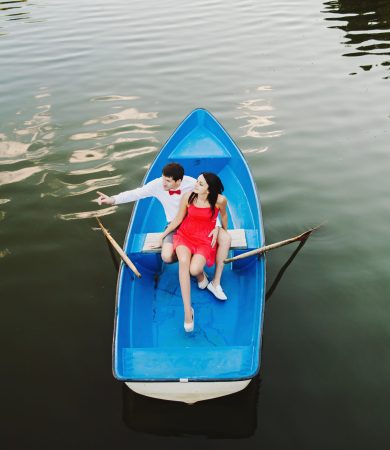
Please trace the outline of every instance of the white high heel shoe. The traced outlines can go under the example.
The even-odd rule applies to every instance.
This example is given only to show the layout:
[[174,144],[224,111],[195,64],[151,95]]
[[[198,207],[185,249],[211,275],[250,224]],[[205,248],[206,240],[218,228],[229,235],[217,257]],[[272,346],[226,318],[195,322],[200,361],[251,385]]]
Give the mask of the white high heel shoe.
[[194,328],[194,310],[195,309],[191,308],[192,312],[192,322],[189,323],[184,321],[184,328],[187,333],[192,332],[193,332]]

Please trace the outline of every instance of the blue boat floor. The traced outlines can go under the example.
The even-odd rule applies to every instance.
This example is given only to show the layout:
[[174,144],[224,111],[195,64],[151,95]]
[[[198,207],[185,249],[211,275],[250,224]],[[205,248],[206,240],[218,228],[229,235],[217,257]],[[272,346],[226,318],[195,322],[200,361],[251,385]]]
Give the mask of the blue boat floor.
[[[153,319],[152,326],[154,347],[179,347],[222,346],[237,345],[236,339],[237,327],[236,321],[239,320],[239,300],[237,296],[239,281],[239,275],[235,273],[227,266],[223,274],[221,283],[228,297],[228,301],[219,301],[207,288],[203,290],[198,288],[196,279],[191,276],[191,297],[195,320],[195,325],[193,333],[186,333],[183,326],[184,318],[183,305],[178,275],[178,264],[164,265],[156,287],[154,291],[153,306]],[[205,269],[210,281],[214,273],[215,266]]]

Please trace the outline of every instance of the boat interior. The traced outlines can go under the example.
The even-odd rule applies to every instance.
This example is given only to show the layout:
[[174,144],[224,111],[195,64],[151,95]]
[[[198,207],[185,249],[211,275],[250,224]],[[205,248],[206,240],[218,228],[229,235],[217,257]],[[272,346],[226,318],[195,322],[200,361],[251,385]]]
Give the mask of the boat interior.
[[[199,290],[195,277],[191,279],[191,298],[194,311],[195,327],[193,333],[186,333],[183,327],[184,315],[178,275],[178,263],[164,264],[159,253],[142,252],[142,248],[147,233],[164,231],[166,221],[163,209],[159,201],[153,198],[140,200],[136,205],[125,246],[126,252],[142,274],[142,278],[136,278],[127,266],[123,266],[118,281],[114,372],[117,378],[125,380],[169,380],[186,379],[197,380],[250,378],[255,375],[259,365],[259,326],[262,322],[263,310],[265,266],[264,256],[253,256],[225,265],[221,283],[227,296],[228,301],[219,301],[209,290]],[[263,231],[256,193],[246,165],[230,151],[231,141],[224,142],[225,135],[212,130],[214,123],[200,123],[196,126],[185,121],[188,131],[181,134],[181,140],[174,134],[166,146],[167,157],[163,163],[156,160],[150,179],[160,176],[162,168],[169,160],[179,162],[184,166],[186,174],[196,178],[202,171],[211,171],[218,174],[225,187],[224,194],[228,200],[228,229],[245,229],[246,248],[230,250],[230,257],[264,245]],[[204,268],[210,281],[213,277],[215,266]]]

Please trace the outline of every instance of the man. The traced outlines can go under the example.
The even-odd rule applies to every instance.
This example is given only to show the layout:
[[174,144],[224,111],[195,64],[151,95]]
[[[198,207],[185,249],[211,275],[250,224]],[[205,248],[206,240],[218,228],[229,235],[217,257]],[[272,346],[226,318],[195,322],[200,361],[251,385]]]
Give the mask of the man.
[[[179,163],[168,163],[163,169],[161,177],[151,181],[143,186],[132,190],[123,192],[117,195],[110,197],[100,192],[98,200],[99,205],[105,204],[110,205],[116,205],[135,201],[149,197],[154,197],[158,199],[163,206],[166,217],[167,223],[171,222],[176,215],[179,209],[180,201],[184,193],[188,192],[193,190],[196,182],[194,178],[184,175],[184,169]],[[224,266],[224,261],[226,258],[230,247],[231,239],[230,235],[223,229],[217,226],[209,235],[212,239],[211,245],[214,246],[218,241],[218,248],[216,258],[216,266],[213,280],[209,283],[205,272],[197,277],[199,289],[203,289],[207,288],[211,292],[220,300],[228,300],[220,284],[221,277]],[[161,254],[162,260],[167,263],[175,262],[177,258],[173,248],[173,232],[164,237]]]

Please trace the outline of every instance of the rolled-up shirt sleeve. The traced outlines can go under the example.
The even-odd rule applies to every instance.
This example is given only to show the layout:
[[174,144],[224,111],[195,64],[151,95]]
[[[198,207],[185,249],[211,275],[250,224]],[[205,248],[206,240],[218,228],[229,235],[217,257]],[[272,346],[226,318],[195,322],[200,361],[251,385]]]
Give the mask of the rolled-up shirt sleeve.
[[141,187],[131,190],[122,192],[122,193],[112,196],[115,201],[116,205],[135,201],[156,195],[156,189],[161,182],[159,178],[148,183]]

